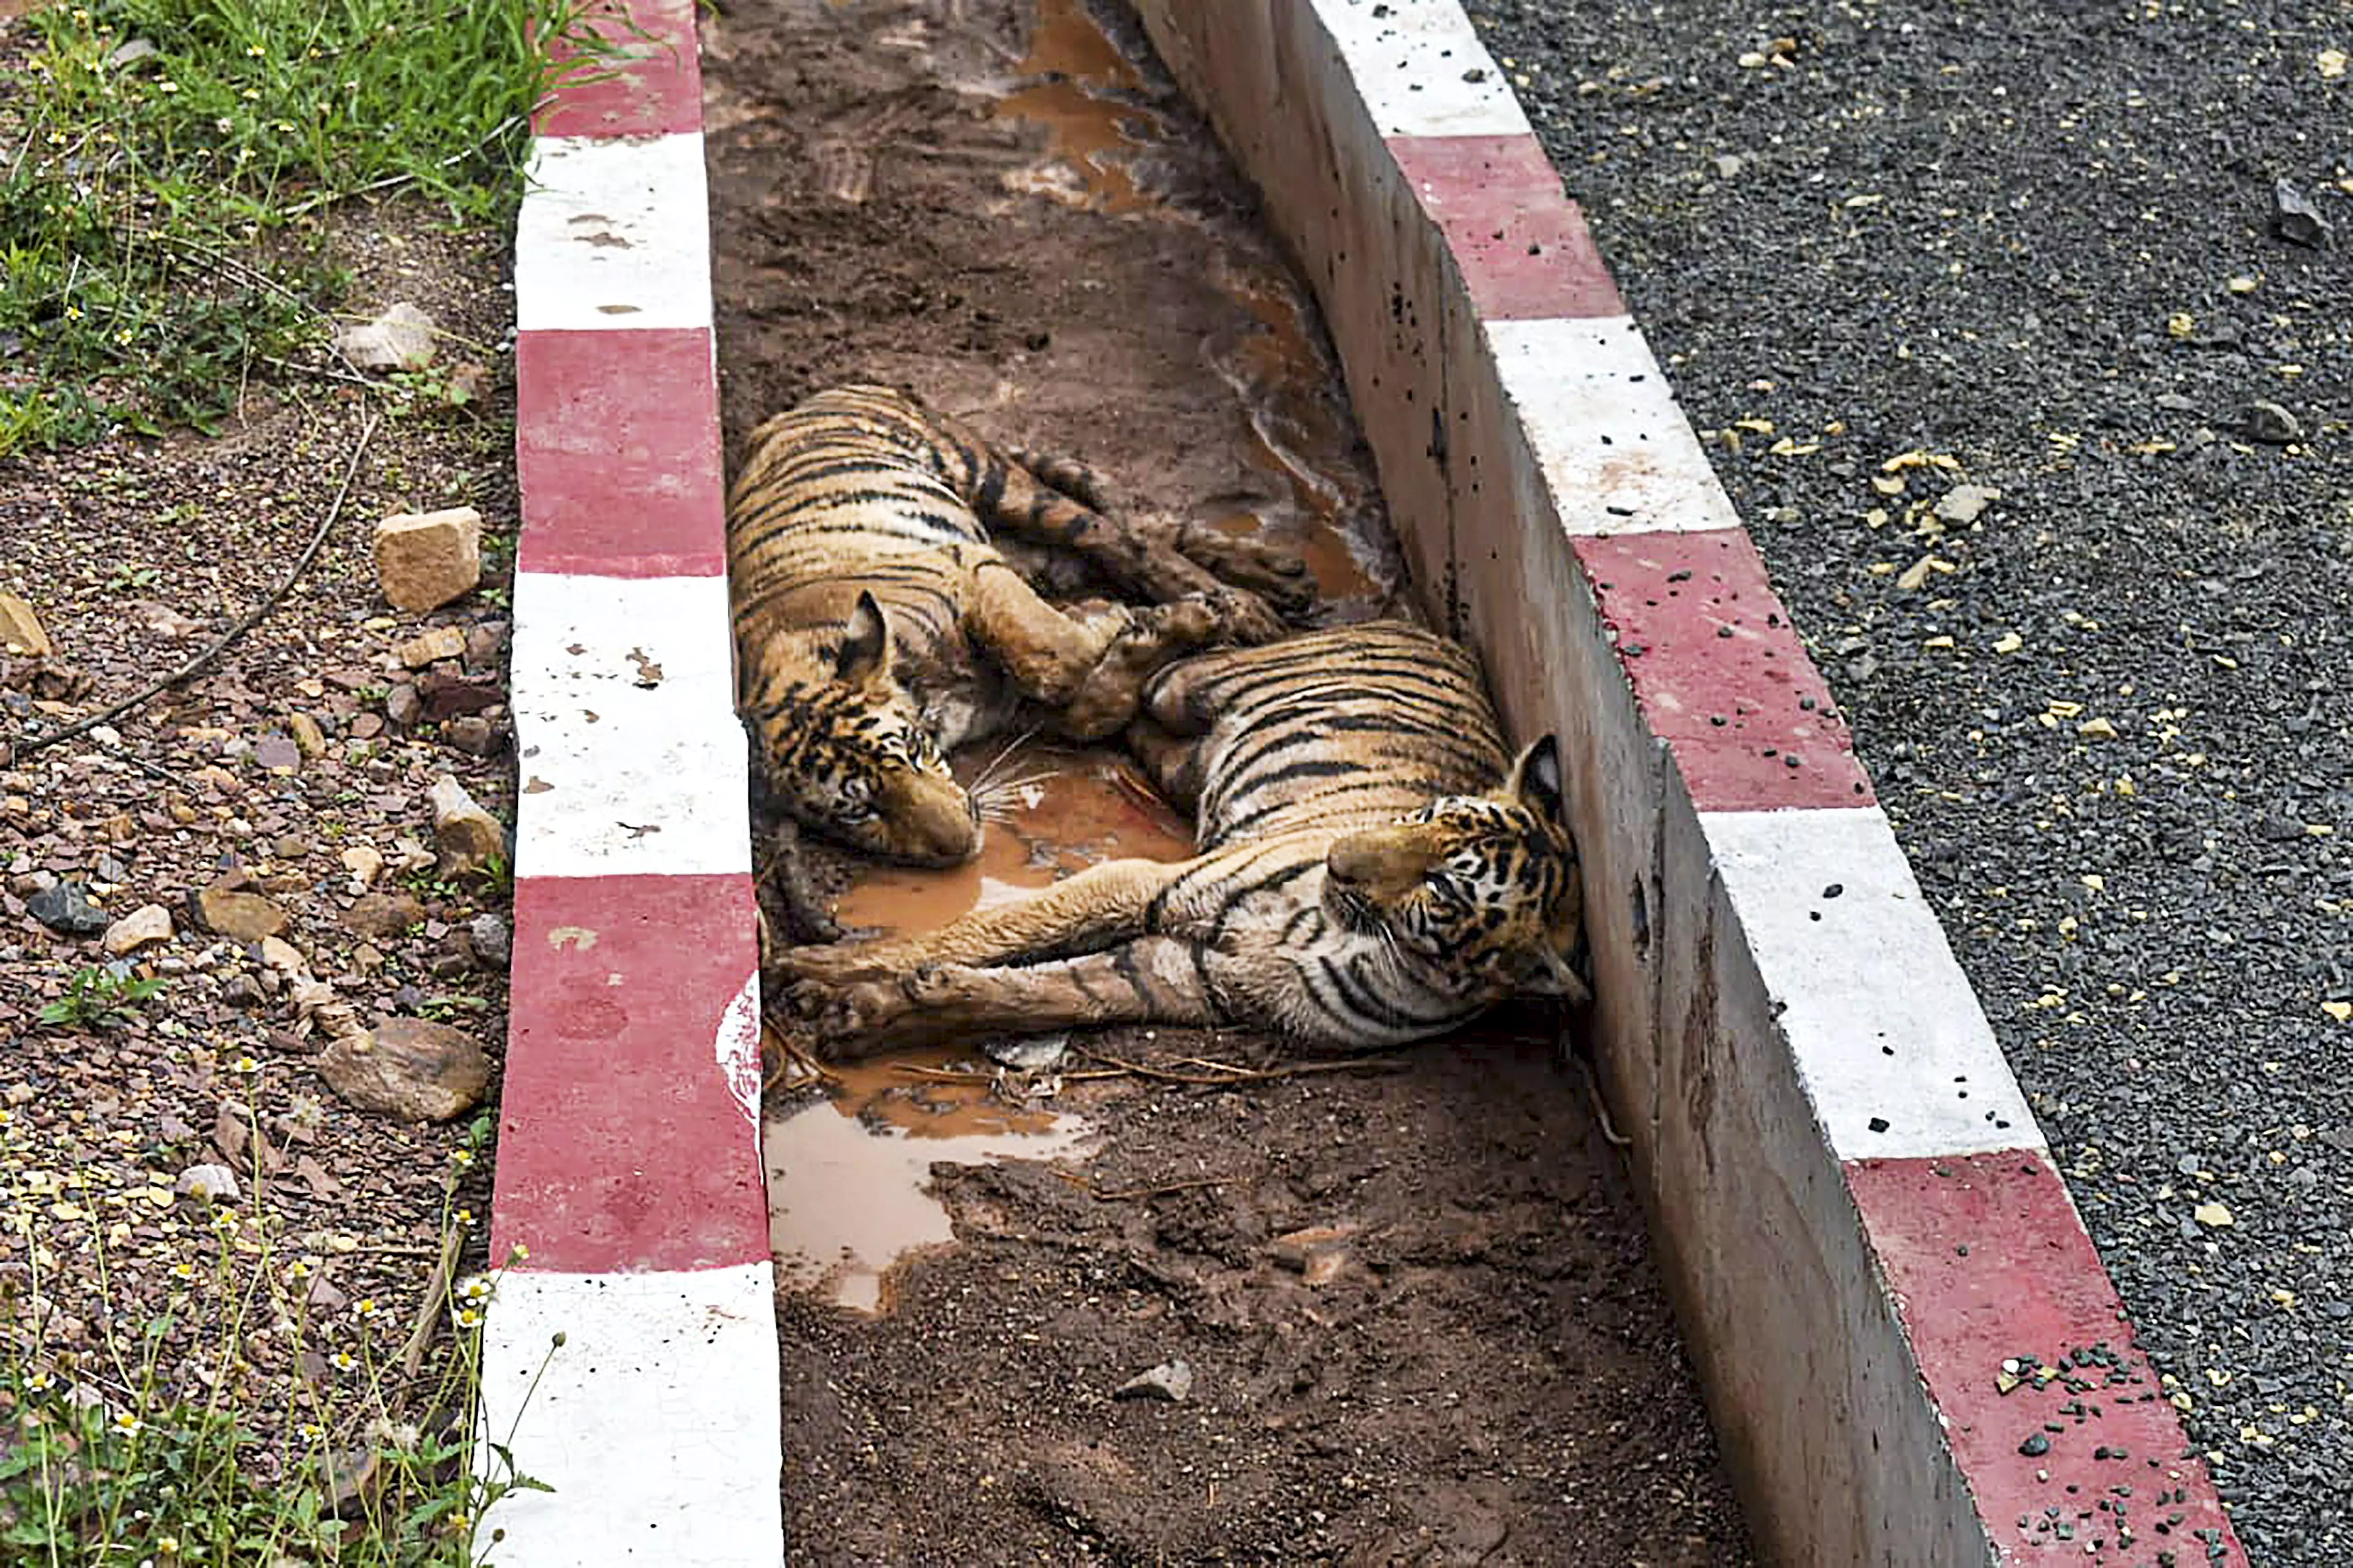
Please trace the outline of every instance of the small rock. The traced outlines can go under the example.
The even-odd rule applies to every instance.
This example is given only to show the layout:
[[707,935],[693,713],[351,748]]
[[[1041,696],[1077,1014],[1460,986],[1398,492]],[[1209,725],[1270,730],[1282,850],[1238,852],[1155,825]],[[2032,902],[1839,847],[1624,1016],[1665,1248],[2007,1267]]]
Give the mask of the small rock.
[[2043,1433],[2037,1432],[2031,1435],[2021,1443],[2018,1451],[2024,1457],[2038,1458],[2047,1454],[2051,1447],[2048,1437]]
[[325,752],[326,742],[322,730],[315,719],[307,713],[296,712],[289,716],[288,726],[292,741],[302,756],[315,759]]
[[1187,1399],[1193,1384],[1193,1372],[1183,1359],[1175,1359],[1153,1367],[1121,1384],[1113,1393],[1115,1399],[1155,1398],[1173,1403],[1181,1403]]
[[1715,156],[1713,161],[1715,171],[1719,177],[1728,180],[1736,177],[1742,170],[1743,161],[1739,156],[1732,154],[1719,154]]
[[142,629],[170,642],[182,642],[204,630],[204,624],[156,601],[140,599],[129,606]]
[[301,953],[283,939],[275,936],[263,938],[259,945],[263,963],[271,970],[289,975],[307,973],[308,965]]
[[501,705],[505,696],[501,681],[494,675],[467,677],[431,670],[417,682],[425,717],[438,722],[461,714],[475,713]]
[[68,936],[90,936],[105,931],[109,923],[106,916],[90,901],[82,887],[71,881],[59,881],[33,894],[26,900],[28,912],[47,928]]
[[385,955],[371,943],[362,942],[354,946],[350,959],[354,970],[361,973],[370,973],[382,967],[385,962]]
[[1936,503],[1933,511],[1939,520],[1952,525],[1965,525],[1976,521],[1992,502],[2000,499],[2001,492],[1999,489],[1969,483],[1955,485]]
[[445,775],[438,779],[427,793],[434,813],[434,834],[440,851],[437,864],[440,875],[451,877],[480,873],[489,869],[493,860],[505,860],[508,853],[504,831],[497,820],[476,803],[455,778]]
[[2275,180],[2273,200],[2273,227],[2278,237],[2292,243],[2309,247],[2319,247],[2327,244],[2330,232],[2329,226],[2311,203],[2295,185],[2284,179]]
[[116,921],[105,931],[101,945],[110,955],[121,957],[142,947],[170,941],[174,934],[174,926],[168,910],[161,904],[150,903]]
[[[385,718],[399,728],[405,730],[413,729],[422,717],[423,704],[417,689],[409,683],[404,682],[391,686],[385,700]],[[373,715],[362,714],[361,719],[373,719]],[[355,724],[353,733],[359,733]]]
[[347,731],[352,740],[363,742],[369,741],[383,733],[385,721],[384,715],[364,711],[353,716],[347,726]]
[[2293,414],[2279,404],[2267,400],[2255,400],[2248,405],[2242,415],[2241,427],[2249,439],[2271,445],[2285,445],[2302,439],[2303,433],[2300,423]]
[[53,653],[53,646],[37,613],[29,603],[14,593],[0,590],[0,650],[11,655],[35,658],[47,658]]
[[477,957],[487,969],[504,969],[509,965],[512,952],[512,935],[507,922],[496,913],[485,913],[475,916],[466,928]]
[[362,936],[388,940],[396,938],[426,919],[426,910],[419,900],[406,892],[390,893],[372,892],[361,896],[340,918],[343,926]]
[[454,749],[476,756],[489,757],[500,748],[502,737],[495,725],[489,720],[478,715],[465,715],[448,721],[441,731],[442,739]]
[[463,654],[464,634],[455,626],[435,626],[400,644],[396,652],[405,667],[417,670],[440,659],[457,658]]
[[263,895],[225,889],[216,884],[195,893],[191,900],[195,919],[204,929],[241,942],[253,943],[283,931],[289,922],[285,911]]
[[2222,1228],[2233,1226],[2235,1221],[2231,1210],[2221,1202],[2208,1202],[2195,1206],[2192,1216],[2201,1225],[2211,1228]]
[[413,1121],[448,1121],[476,1105],[489,1080],[489,1061],[480,1047],[466,1032],[448,1026],[410,1016],[381,1019],[375,1028],[332,1040],[316,1059],[321,1076],[343,1100],[361,1109]]
[[[380,584],[386,599],[399,609],[417,614],[448,603],[472,591],[480,581],[480,513],[469,506],[427,513],[396,515],[379,521],[375,532],[375,559]],[[464,638],[460,632],[450,656],[463,653]]]
[[216,1163],[203,1163],[190,1166],[180,1173],[174,1186],[174,1194],[204,1206],[233,1203],[239,1197],[239,1187],[236,1175],[227,1166]]
[[504,646],[510,628],[508,621],[493,619],[480,622],[470,627],[466,633],[465,664],[470,668],[491,668],[495,667],[498,655]]
[[390,306],[372,321],[344,325],[335,334],[335,347],[355,369],[418,369],[431,363],[435,353],[437,324],[431,316],[414,305],[404,301]]
[[294,741],[285,735],[270,734],[255,742],[252,754],[257,764],[274,774],[290,775],[299,771],[302,752]]
[[268,997],[258,980],[250,974],[240,973],[231,977],[222,987],[221,999],[225,1005],[242,1010],[253,1010],[263,1006]]
[[352,876],[351,889],[353,893],[364,892],[375,881],[384,867],[384,857],[371,846],[356,844],[345,847],[340,854],[340,861]]
[[1040,1036],[1008,1037],[986,1042],[983,1047],[984,1053],[997,1065],[1026,1072],[1050,1071],[1060,1064],[1068,1051],[1069,1037],[1067,1031]]
[[1315,1287],[1328,1282],[1345,1269],[1347,1261],[1346,1240],[1359,1229],[1352,1224],[1304,1227],[1273,1238],[1269,1247],[1277,1265],[1302,1275],[1305,1283]]

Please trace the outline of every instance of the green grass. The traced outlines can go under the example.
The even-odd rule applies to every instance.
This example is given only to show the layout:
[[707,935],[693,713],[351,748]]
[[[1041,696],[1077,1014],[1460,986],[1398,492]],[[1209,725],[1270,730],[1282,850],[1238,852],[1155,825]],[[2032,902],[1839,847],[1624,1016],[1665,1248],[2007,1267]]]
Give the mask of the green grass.
[[[175,425],[213,429],[248,381],[313,363],[348,280],[328,258],[322,213],[338,200],[402,191],[422,193],[462,224],[500,222],[516,199],[531,107],[567,69],[592,69],[612,52],[591,29],[608,14],[605,0],[450,0],[435,9],[392,0],[121,0],[39,10],[26,18],[30,57],[0,83],[0,451],[92,443],[120,427],[150,434]],[[562,38],[586,50],[571,67],[558,67],[535,41]]]
[[[482,1530],[482,1513],[514,1489],[548,1489],[517,1469],[504,1445],[492,1440],[487,1465],[475,1454],[480,1321],[496,1277],[459,1280],[438,1269],[417,1314],[364,1298],[324,1320],[312,1310],[314,1262],[290,1253],[275,1217],[264,1207],[214,1210],[205,1260],[182,1262],[164,1310],[139,1323],[108,1320],[102,1351],[48,1353],[39,1343],[0,1364],[0,1568],[148,1563],[156,1568],[268,1568],[326,1563],[371,1568],[470,1568],[491,1561],[496,1532]],[[14,1225],[30,1299],[7,1301],[16,1321],[40,1324],[59,1303],[48,1272],[58,1251],[86,1249],[105,1264],[106,1244],[94,1216],[80,1244],[49,1221],[73,1186],[19,1179]],[[291,1409],[258,1410],[248,1363],[270,1331],[310,1347],[317,1370],[296,1381]],[[454,1202],[459,1182],[489,1136],[487,1117],[472,1125],[451,1158],[441,1217],[444,1254],[454,1259],[471,1216]],[[438,1366],[408,1352],[413,1335],[446,1322],[452,1345]]]

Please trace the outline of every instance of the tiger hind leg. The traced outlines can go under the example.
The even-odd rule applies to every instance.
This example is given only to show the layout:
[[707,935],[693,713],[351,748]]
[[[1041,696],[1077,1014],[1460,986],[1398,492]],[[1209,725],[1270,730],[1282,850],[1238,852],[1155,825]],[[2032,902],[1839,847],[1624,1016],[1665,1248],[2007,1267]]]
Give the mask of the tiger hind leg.
[[834,984],[803,981],[789,991],[793,1010],[822,1056],[849,1059],[900,1046],[953,1043],[983,1036],[1033,1033],[1117,1024],[1211,1025],[1220,1021],[1188,944],[1174,937],[1143,937],[1102,952],[1018,967],[925,966],[899,975]]
[[1194,522],[1156,517],[1123,500],[1104,476],[1082,461],[1022,447],[1002,454],[1046,486],[1092,510],[1117,521],[1165,549],[1173,550],[1226,584],[1258,594],[1286,616],[1300,616],[1314,607],[1317,593],[1303,559],[1296,550]]

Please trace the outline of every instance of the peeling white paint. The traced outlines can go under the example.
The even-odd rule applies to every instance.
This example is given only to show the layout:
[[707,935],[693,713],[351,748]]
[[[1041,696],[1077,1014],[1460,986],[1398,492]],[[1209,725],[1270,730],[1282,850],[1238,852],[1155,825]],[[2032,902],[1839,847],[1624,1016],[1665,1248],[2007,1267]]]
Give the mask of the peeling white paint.
[[517,223],[515,277],[517,331],[708,328],[712,320],[703,137],[691,132],[638,138],[543,138],[536,142]]

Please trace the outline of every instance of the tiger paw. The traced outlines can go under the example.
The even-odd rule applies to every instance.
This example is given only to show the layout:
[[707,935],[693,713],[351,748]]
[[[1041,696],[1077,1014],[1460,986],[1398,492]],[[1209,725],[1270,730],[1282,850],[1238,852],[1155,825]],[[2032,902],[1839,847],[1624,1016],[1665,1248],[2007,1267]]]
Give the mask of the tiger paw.
[[1229,585],[1257,595],[1286,616],[1298,616],[1311,609],[1316,601],[1316,587],[1300,551],[1255,538],[1235,536],[1209,527],[1187,523],[1176,529],[1174,543],[1181,553]]
[[785,1008],[821,1058],[837,1060],[860,1058],[897,1043],[895,1026],[910,1019],[913,1012],[903,984],[893,977],[839,983],[805,980],[790,983],[784,991]]

